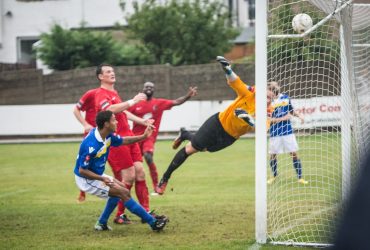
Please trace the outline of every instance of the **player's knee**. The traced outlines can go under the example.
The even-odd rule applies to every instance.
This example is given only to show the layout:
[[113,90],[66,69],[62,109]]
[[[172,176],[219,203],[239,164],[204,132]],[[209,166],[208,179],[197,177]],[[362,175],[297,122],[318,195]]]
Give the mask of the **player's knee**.
[[120,197],[124,202],[128,201],[131,197],[130,195],[130,191],[126,188],[122,187],[120,189]]
[[135,175],[127,175],[123,177],[123,182],[129,184],[129,185],[133,185],[133,184],[135,180]]
[[145,178],[145,172],[143,168],[137,168],[136,171],[136,180],[144,180]]
[[147,164],[151,164],[153,161],[153,157],[151,153],[149,152],[145,152],[144,154],[144,158]]
[[193,147],[191,142],[189,142],[185,147],[185,151],[187,155],[191,155],[199,151],[197,150]]

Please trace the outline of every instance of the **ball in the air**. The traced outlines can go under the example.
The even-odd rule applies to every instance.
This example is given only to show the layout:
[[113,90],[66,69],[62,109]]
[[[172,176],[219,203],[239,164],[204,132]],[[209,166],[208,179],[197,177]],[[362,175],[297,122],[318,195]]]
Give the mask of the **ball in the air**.
[[312,19],[309,15],[304,13],[300,13],[295,16],[294,17],[292,21],[292,26],[294,31],[298,33],[303,33],[312,27],[313,23]]

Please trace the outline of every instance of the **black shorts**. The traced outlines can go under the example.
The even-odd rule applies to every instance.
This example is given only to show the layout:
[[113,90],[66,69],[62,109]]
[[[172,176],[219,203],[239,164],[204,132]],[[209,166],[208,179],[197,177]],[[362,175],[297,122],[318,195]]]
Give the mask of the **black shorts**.
[[192,145],[196,150],[201,151],[206,150],[210,152],[215,152],[225,148],[232,144],[237,140],[231,136],[225,131],[220,122],[218,116],[219,113],[216,113],[206,120],[193,137],[191,141]]

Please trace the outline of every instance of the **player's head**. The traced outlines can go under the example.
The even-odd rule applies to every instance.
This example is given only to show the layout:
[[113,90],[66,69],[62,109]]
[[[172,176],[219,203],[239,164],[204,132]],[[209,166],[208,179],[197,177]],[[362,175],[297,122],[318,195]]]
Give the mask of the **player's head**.
[[280,92],[280,87],[278,82],[274,81],[270,82],[268,82],[268,88],[276,97]]
[[144,85],[143,89],[143,93],[145,93],[149,99],[150,98],[153,96],[154,92],[154,83],[150,82],[145,82]]
[[273,92],[268,88],[267,91],[266,95],[267,93],[267,106],[269,106],[274,98],[275,96]]
[[107,111],[102,111],[97,114],[96,119],[96,123],[99,130],[106,128],[110,131],[108,132],[113,132],[116,130],[117,126],[117,121],[112,111],[106,110]]
[[98,65],[96,69],[96,76],[99,81],[102,82],[110,84],[114,84],[116,80],[115,75],[114,69],[112,65],[103,63],[103,64]]

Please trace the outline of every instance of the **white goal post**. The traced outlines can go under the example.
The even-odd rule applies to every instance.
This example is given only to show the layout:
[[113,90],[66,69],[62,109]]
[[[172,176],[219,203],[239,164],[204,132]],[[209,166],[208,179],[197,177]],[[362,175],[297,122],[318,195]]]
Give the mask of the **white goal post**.
[[[262,244],[266,243],[288,245],[315,246],[331,246],[334,232],[344,206],[344,202],[355,182],[359,161],[366,152],[366,147],[370,139],[370,31],[370,4],[354,4],[352,0],[264,0],[256,2],[256,154],[256,242]],[[304,124],[294,117],[291,120],[298,146],[296,154],[276,154],[276,158],[269,156],[268,146],[270,138],[266,125],[267,115],[267,82],[278,81],[282,92],[288,95],[296,112],[304,116]],[[308,14],[313,20],[313,25],[300,35],[292,29],[292,18],[299,13]],[[284,104],[274,102],[273,106],[277,108]]]

